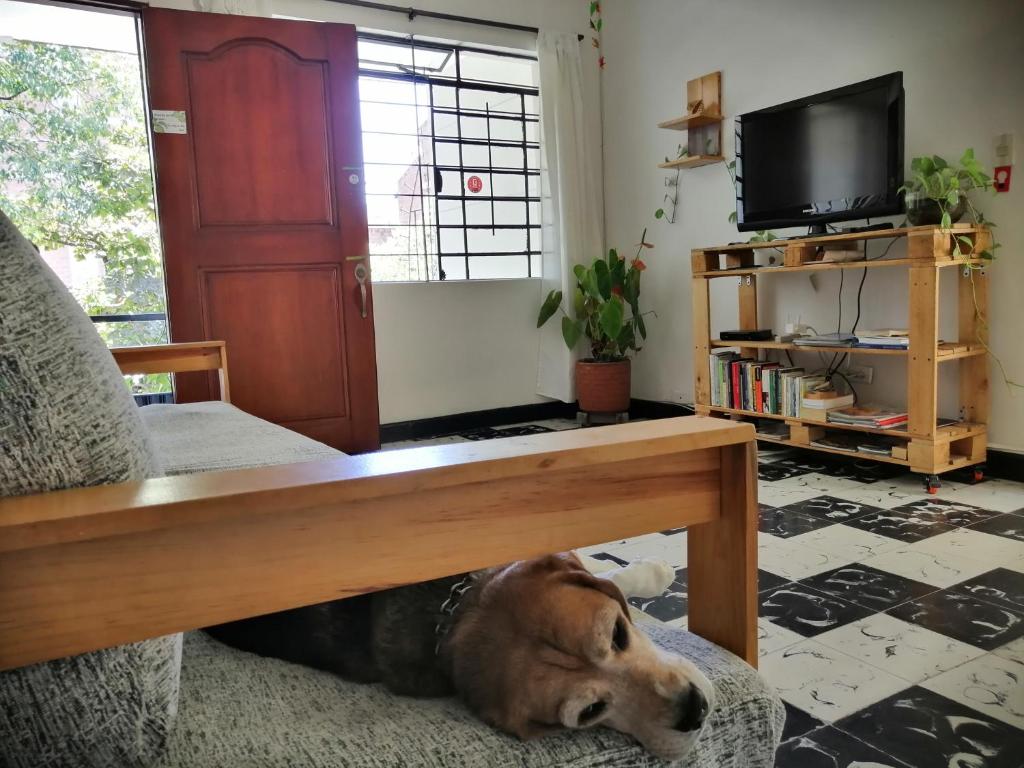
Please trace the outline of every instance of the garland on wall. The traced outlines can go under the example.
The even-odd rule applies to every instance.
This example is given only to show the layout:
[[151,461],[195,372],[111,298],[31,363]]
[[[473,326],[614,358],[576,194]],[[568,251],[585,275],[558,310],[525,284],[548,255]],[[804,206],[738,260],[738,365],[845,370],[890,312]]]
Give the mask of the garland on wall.
[[589,26],[593,33],[591,39],[592,45],[598,52],[598,64],[600,69],[604,69],[605,65],[605,58],[603,54],[601,34],[602,36],[603,22],[601,4],[595,0],[589,1]]

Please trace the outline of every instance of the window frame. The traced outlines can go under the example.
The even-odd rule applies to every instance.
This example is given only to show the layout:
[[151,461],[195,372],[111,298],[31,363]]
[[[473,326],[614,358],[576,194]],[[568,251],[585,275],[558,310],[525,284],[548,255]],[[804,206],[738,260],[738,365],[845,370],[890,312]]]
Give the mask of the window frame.
[[[357,75],[360,79],[371,78],[427,86],[428,103],[414,106],[429,111],[430,135],[416,134],[418,142],[429,137],[431,155],[428,162],[409,163],[409,168],[416,168],[421,178],[427,172],[434,178],[431,194],[412,194],[404,196],[433,201],[434,223],[417,225],[434,233],[437,253],[414,254],[435,260],[438,278],[432,278],[429,268],[425,279],[387,281],[383,282],[458,282],[539,278],[542,226],[540,211],[542,166],[539,103],[540,87],[463,78],[461,57],[465,52],[537,62],[537,55],[430,40],[421,40],[411,35],[394,35],[357,30],[358,40],[448,53],[441,68],[454,56],[456,75],[433,75],[410,68],[400,72],[366,68],[360,59]],[[490,251],[470,251],[469,239],[471,230],[517,230],[525,233],[525,249]],[[525,276],[510,277],[472,276],[471,259],[497,256],[523,257],[526,264]],[[463,91],[488,92],[518,97],[518,109],[513,111],[482,109],[462,106]],[[522,203],[525,214],[525,224],[497,224],[494,211],[496,203]],[[491,137],[491,120],[509,120],[521,125],[521,139],[496,139]],[[493,186],[495,175],[522,178],[522,195],[496,195]],[[493,148],[520,149],[523,156],[522,167],[494,166]],[[490,224],[469,224],[466,204],[471,202],[489,203],[491,212]],[[466,165],[463,154],[465,146],[485,146],[488,151],[488,165]],[[468,118],[484,118],[487,137],[463,137],[462,120]],[[466,179],[472,175],[486,176],[492,183],[487,196],[467,192]],[[461,223],[442,223],[440,206],[442,202],[456,203],[461,210]],[[459,165],[438,164],[438,144],[458,147]],[[462,251],[446,251],[442,243],[442,231],[462,231]],[[455,117],[455,136],[437,136],[436,119],[438,115]],[[437,87],[454,90],[455,106],[437,106],[435,95]],[[442,173],[457,175],[461,183],[456,191],[440,192]],[[446,273],[445,260],[460,259],[466,276],[452,278]],[[531,97],[536,100],[537,112],[527,111],[526,100]],[[536,141],[528,139],[529,124],[536,124]],[[535,153],[536,163],[530,164],[531,151]],[[380,133],[363,128],[364,133]],[[530,215],[534,205],[538,213]]]

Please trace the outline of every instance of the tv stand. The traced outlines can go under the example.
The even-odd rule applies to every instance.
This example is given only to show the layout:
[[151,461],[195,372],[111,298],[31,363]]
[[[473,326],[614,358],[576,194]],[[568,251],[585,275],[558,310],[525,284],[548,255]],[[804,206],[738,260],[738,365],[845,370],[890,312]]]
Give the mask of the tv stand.
[[[971,236],[977,252],[991,247],[991,233],[985,228],[958,224],[947,230],[932,226],[893,228],[794,239],[701,248],[692,251],[692,287],[696,413],[743,420],[776,420],[786,425],[781,435],[757,437],[790,446],[896,464],[928,476],[927,487],[931,493],[938,487],[937,475],[957,468],[982,464],[986,459],[989,386],[987,353],[988,277],[986,270],[966,268],[986,263],[959,257],[954,247],[958,236]],[[757,411],[747,411],[712,403],[709,360],[712,349],[738,346],[742,357],[757,359],[772,354],[807,355],[807,371],[814,371],[819,350],[773,341],[727,341],[711,337],[710,282],[719,278],[738,278],[738,322],[729,326],[741,329],[759,329],[757,290],[758,277],[841,269],[908,267],[909,349],[841,348],[841,354],[902,357],[906,362],[908,424],[904,430],[875,430]],[[822,247],[837,242],[860,248],[867,240],[906,238],[907,257],[841,262],[821,262]],[[891,455],[843,451],[811,444],[831,431],[852,434],[868,432],[892,438],[895,445]],[[943,342],[938,338],[939,277],[943,273],[952,273],[958,285],[958,341]],[[937,421],[939,367],[957,359],[960,421],[940,426]],[[784,250],[784,266],[770,266],[756,257],[761,249]]]
[[808,226],[808,231],[806,236],[810,237],[817,236],[823,236],[828,234],[827,225],[822,223],[812,224]]

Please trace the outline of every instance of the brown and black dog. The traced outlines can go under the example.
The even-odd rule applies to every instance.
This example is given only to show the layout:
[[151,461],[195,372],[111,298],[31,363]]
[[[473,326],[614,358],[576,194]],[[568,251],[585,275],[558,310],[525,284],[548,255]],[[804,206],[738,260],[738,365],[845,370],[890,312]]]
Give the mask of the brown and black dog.
[[565,553],[207,628],[212,637],[240,649],[322,669],[357,682],[380,682],[396,694],[414,696],[457,695],[486,722],[526,740],[556,729],[603,725],[635,737],[648,751],[667,759],[679,759],[691,749],[712,706],[712,685],[689,661],[661,650],[633,626],[622,591],[610,580],[590,574],[574,554]]

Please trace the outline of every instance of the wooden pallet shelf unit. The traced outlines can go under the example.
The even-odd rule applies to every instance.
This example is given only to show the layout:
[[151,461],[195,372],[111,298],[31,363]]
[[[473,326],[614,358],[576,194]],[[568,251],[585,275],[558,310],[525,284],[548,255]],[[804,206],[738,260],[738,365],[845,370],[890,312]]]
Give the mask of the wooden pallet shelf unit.
[[[967,269],[980,263],[955,254],[954,237],[970,234],[978,251],[991,246],[991,234],[987,229],[957,224],[950,231],[934,227],[908,227],[876,231],[817,236],[761,243],[741,243],[692,250],[692,281],[695,382],[695,405],[698,414],[736,419],[770,419],[784,422],[789,434],[758,438],[801,448],[898,464],[928,475],[937,475],[958,468],[983,463],[986,457],[989,396],[986,325],[977,315],[988,316],[988,277],[985,269]],[[907,393],[908,423],[903,430],[870,429],[712,405],[708,357],[713,348],[738,347],[743,357],[762,358],[770,351],[799,352],[836,352],[836,348],[802,347],[791,343],[727,341],[712,337],[710,323],[710,279],[738,277],[738,329],[758,329],[757,293],[758,279],[772,275],[835,269],[861,269],[865,267],[907,267],[909,349],[838,348],[843,353],[900,357],[907,360]],[[881,238],[907,238],[907,257],[872,261],[820,262],[825,245],[843,241],[854,246]],[[900,443],[893,456],[849,452],[810,445],[812,441],[828,430],[876,433],[906,441],[905,451]],[[940,273],[947,267],[957,268],[958,294],[958,341],[942,342],[938,336]],[[938,379],[939,364],[958,360],[960,423],[937,427]]]

